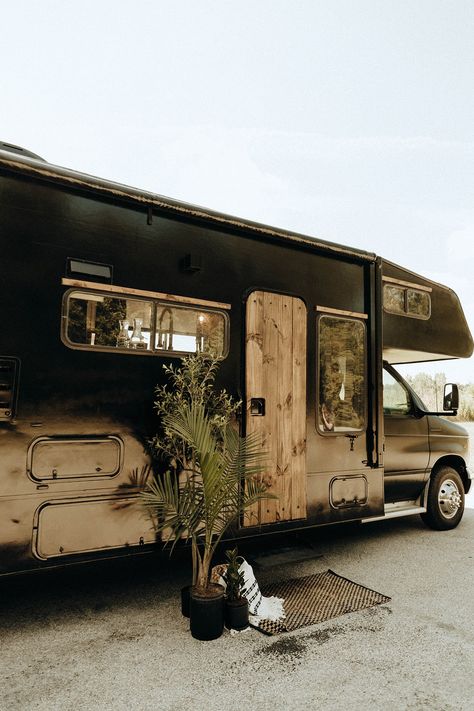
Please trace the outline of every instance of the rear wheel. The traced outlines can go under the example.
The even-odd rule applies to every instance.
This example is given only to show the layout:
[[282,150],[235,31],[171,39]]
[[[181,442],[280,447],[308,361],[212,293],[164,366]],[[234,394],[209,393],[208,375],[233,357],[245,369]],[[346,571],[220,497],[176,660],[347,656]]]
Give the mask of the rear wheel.
[[425,523],[432,528],[438,530],[447,530],[455,528],[461,520],[464,510],[464,502],[465,496],[463,483],[460,476],[456,470],[448,466],[443,466],[431,475],[427,500],[427,512],[421,515]]

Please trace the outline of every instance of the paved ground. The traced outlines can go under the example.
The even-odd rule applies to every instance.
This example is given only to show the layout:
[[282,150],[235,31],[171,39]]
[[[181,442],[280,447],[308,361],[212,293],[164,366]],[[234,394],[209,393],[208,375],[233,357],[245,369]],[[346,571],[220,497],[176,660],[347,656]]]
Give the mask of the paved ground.
[[[316,532],[304,537],[271,538],[245,550],[247,556],[258,556],[270,550],[286,549],[277,566],[269,555],[257,575],[260,582],[304,575],[329,569],[392,597],[392,602],[273,639],[255,631],[206,643],[193,640],[178,608],[179,588],[188,581],[188,560],[182,556],[117,564],[13,580],[1,583],[0,636],[1,679],[0,708],[6,711],[90,709],[182,711],[315,709],[456,711],[474,709],[474,510],[468,510],[458,530],[445,533],[431,532],[415,517]],[[294,559],[313,546],[314,557],[298,562]]]

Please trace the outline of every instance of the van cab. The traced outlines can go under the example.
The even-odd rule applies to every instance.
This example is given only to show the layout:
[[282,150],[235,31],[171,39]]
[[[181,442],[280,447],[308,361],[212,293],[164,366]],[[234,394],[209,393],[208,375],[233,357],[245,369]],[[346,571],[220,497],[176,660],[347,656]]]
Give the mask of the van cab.
[[[468,470],[469,454],[469,436],[467,430],[460,425],[447,419],[442,413],[430,413],[420,398],[394,367],[384,362],[383,379],[383,402],[385,441],[384,449],[385,489],[385,505],[387,513],[402,515],[419,511],[426,522],[431,526],[438,529],[452,528],[458,524],[463,514],[464,496],[470,490],[472,473]],[[447,385],[447,391],[452,390],[452,386]]]

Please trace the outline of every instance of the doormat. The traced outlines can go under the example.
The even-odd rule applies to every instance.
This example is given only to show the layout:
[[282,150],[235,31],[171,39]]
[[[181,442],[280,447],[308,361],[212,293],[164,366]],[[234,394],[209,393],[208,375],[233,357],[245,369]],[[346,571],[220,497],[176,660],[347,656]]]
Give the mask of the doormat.
[[262,590],[262,594],[266,596],[275,596],[284,599],[285,619],[279,621],[261,620],[255,627],[266,634],[271,635],[292,631],[302,627],[322,622],[341,615],[388,602],[391,598],[374,591],[338,575],[330,570],[321,573],[271,584],[266,586]]

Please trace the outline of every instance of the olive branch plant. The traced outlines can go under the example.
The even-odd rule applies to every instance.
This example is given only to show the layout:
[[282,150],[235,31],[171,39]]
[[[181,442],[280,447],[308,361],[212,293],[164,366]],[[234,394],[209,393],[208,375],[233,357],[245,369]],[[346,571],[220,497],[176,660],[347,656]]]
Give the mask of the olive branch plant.
[[219,360],[207,354],[195,354],[184,358],[180,367],[165,366],[170,384],[157,387],[156,409],[161,418],[161,430],[150,443],[154,456],[166,466],[165,471],[148,482],[140,498],[152,518],[156,532],[164,532],[165,543],[170,542],[172,551],[180,537],[191,541],[193,566],[193,584],[204,591],[208,586],[212,558],[224,534],[246,514],[249,507],[263,498],[275,498],[267,489],[261,478],[264,456],[259,438],[255,436],[240,437],[236,429],[236,419],[241,403],[234,401],[225,390],[216,391],[214,384]]

